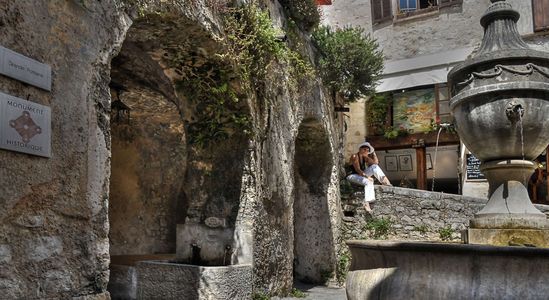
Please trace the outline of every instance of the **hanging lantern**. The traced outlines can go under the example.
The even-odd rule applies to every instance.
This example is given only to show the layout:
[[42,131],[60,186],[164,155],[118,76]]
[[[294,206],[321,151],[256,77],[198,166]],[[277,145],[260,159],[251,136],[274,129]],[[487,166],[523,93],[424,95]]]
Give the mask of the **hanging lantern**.
[[120,100],[120,96],[125,89],[122,85],[116,83],[111,81],[109,85],[116,93],[116,100],[111,103],[111,123],[123,123],[130,124],[130,107],[124,103]]

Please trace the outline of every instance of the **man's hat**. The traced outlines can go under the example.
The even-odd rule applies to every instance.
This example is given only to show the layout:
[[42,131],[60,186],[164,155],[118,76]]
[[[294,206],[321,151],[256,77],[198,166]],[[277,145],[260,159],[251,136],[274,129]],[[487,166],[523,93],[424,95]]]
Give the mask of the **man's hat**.
[[369,148],[369,150],[368,154],[370,154],[374,152],[375,151],[374,149],[369,142],[363,142],[365,143],[361,143],[358,148],[367,147]]

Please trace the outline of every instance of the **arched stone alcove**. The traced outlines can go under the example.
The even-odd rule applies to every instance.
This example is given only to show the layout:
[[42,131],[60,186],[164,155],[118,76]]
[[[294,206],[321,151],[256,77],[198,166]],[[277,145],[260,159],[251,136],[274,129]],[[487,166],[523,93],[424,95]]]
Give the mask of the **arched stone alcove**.
[[312,118],[303,120],[299,128],[295,148],[295,185],[294,214],[294,277],[299,280],[309,282],[324,282],[329,279],[334,269],[334,254],[333,229],[330,219],[328,192],[333,164],[333,156],[330,145],[328,134],[320,121]]
[[166,75],[158,58],[154,56],[159,49],[151,48],[145,37],[150,36],[156,27],[141,20],[137,20],[128,32],[119,54],[111,62],[111,86],[112,104],[120,100],[129,110],[129,118],[120,115],[121,109],[114,104],[111,113],[111,170],[109,204],[110,236],[110,255],[170,253],[175,252],[175,226],[184,216],[186,201],[182,179],[185,173],[186,163],[186,148],[184,128],[172,82]]
[[[136,20],[128,32],[119,54],[111,62],[111,90],[113,103],[119,98],[130,110],[130,121],[118,120],[116,108],[111,113],[112,157],[111,161],[112,171],[110,189],[111,255],[170,253],[178,252],[177,259],[188,263],[192,244],[202,247],[202,264],[228,264],[237,250],[233,244],[233,234],[239,206],[242,172],[249,137],[231,122],[235,117],[242,121],[249,113],[246,101],[224,101],[220,107],[208,102],[209,95],[204,95],[203,85],[218,93],[222,87],[228,90],[227,94],[245,98],[237,93],[239,83],[231,73],[230,63],[221,59],[222,46],[203,26],[184,17],[165,15],[144,16]],[[205,240],[222,228],[223,233],[218,237],[219,246]],[[221,254],[212,259],[211,247],[222,247]],[[219,117],[212,125],[211,110]],[[210,253],[210,260],[204,259]]]

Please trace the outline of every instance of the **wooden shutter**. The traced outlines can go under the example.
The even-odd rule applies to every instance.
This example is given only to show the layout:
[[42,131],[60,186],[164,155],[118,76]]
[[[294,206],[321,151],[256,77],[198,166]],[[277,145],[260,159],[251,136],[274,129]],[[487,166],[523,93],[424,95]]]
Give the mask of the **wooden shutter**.
[[332,0],[316,0],[316,4],[319,5],[332,5]]
[[549,29],[549,0],[532,0],[532,4],[534,19],[534,31],[543,31]]
[[438,4],[440,7],[453,5],[456,4],[462,3],[462,0],[438,0]]
[[371,1],[372,11],[373,23],[378,23],[385,20],[392,18],[391,0],[373,0]]

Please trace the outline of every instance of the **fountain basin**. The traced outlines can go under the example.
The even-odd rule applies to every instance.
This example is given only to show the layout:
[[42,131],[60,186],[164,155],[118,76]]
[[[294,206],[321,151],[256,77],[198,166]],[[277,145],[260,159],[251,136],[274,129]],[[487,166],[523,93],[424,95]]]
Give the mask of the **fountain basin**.
[[549,279],[546,275],[549,270],[549,249],[521,247],[509,247],[440,243],[353,240],[347,242],[352,255],[352,261],[346,283],[348,300],[382,299],[546,299],[549,294]]
[[175,263],[167,261],[145,261],[137,263],[137,299],[179,299],[198,300],[233,299],[251,299],[252,291],[252,264],[235,265],[214,267],[210,266],[201,266]]

